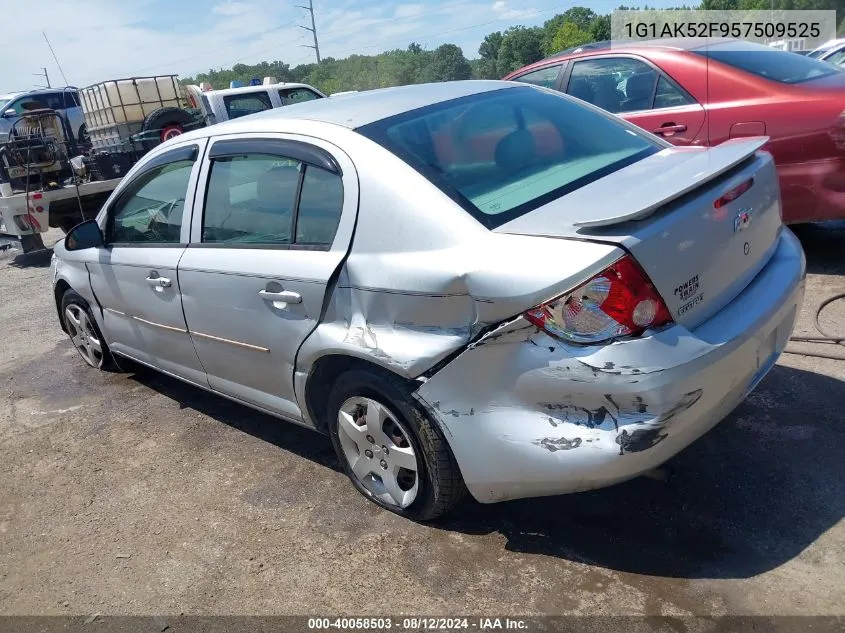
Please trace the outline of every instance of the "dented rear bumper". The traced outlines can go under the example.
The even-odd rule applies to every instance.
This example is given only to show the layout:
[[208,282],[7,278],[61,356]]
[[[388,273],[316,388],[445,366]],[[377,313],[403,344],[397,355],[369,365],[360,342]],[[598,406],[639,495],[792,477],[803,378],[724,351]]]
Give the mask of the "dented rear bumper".
[[482,502],[574,492],[603,487],[629,479],[660,465],[709,430],[737,406],[771,368],[790,337],[804,294],[805,260],[800,244],[789,230],[784,230],[773,258],[739,297],[692,332],[678,325],[639,339],[592,347],[570,346],[518,321],[469,348],[426,381],[414,395],[442,426],[471,494]]

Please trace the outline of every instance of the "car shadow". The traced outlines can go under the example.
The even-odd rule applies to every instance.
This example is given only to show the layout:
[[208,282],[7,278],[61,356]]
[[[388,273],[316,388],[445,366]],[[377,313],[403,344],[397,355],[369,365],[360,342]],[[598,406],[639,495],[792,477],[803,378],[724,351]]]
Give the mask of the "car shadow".
[[180,381],[128,360],[120,359],[121,370],[130,372],[131,379],[179,403],[180,409],[191,409],[208,416],[233,428],[338,472],[343,472],[328,438],[311,430],[292,423],[281,422],[276,418]]
[[807,260],[807,269],[809,273],[831,275],[845,274],[845,230],[845,221],[828,221],[830,222],[791,225],[790,227],[799,239],[805,252]]
[[[839,407],[845,396],[845,383],[827,376],[777,365],[744,404],[718,426],[668,463],[675,476],[665,482],[643,477],[614,487],[586,493],[483,505],[471,499],[448,517],[431,524],[431,528],[473,535],[503,534],[509,551],[554,557],[636,574],[684,578],[745,578],[769,571],[798,556],[845,516],[845,463],[841,451],[845,438]],[[139,369],[135,380],[221,422],[336,471],[341,470],[328,441],[316,441],[313,432],[249,410],[244,407],[146,369]]]
[[558,557],[615,570],[654,576],[690,578],[747,578],[774,569],[799,555],[845,516],[845,461],[840,450],[845,438],[839,403],[845,398],[845,382],[820,374],[777,365],[751,396],[715,429],[668,462],[675,474],[667,483],[643,478],[594,492],[463,508],[461,515],[441,524],[440,528],[473,534],[500,533],[507,538],[507,550]]
[[17,268],[45,268],[50,266],[53,253],[51,248],[41,250],[18,254],[10,258],[8,265]]

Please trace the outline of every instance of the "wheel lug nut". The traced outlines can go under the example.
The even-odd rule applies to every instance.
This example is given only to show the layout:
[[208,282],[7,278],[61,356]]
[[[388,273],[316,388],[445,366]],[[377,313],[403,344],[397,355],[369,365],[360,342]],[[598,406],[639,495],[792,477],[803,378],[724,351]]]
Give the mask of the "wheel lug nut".
[[387,447],[385,446],[383,446],[381,447],[384,455],[387,456],[389,453],[389,451]]
[[380,463],[381,467],[386,470],[388,466],[387,462],[385,460],[381,460]]
[[367,435],[366,438],[369,443],[374,444],[374,439],[371,435]]
[[372,459],[373,457],[373,453],[371,450],[367,449],[365,452],[366,457]]

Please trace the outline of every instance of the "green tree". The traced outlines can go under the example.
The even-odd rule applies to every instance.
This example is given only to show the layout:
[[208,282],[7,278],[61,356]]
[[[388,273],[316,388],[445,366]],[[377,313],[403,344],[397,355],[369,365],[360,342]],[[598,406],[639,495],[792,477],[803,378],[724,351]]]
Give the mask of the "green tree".
[[527,28],[523,26],[515,26],[505,31],[499,51],[497,62],[497,71],[502,76],[521,67],[539,60],[543,58],[542,41],[542,29],[534,28]]
[[611,16],[607,14],[597,16],[590,26],[589,31],[592,41],[605,41],[611,39]]
[[482,59],[489,60],[497,60],[500,48],[503,40],[503,36],[501,32],[497,31],[487,35],[482,42],[478,50],[478,52]]
[[453,44],[444,44],[433,51],[430,62],[426,69],[426,76],[429,81],[449,81],[469,79],[472,75],[472,70],[461,49],[457,46]]
[[573,22],[583,31],[589,31],[590,27],[594,20],[598,17],[594,11],[588,8],[580,6],[576,6],[569,9],[562,14],[563,20],[565,22]]
[[589,32],[585,31],[580,28],[573,22],[565,22],[559,29],[552,41],[552,51],[555,52],[574,47],[590,42],[592,38]]

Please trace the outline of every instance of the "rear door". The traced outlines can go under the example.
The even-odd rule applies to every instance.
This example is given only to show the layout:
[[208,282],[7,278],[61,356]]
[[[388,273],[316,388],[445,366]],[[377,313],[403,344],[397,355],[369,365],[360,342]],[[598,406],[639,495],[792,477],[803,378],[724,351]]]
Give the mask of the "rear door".
[[574,61],[568,77],[565,92],[623,117],[648,131],[658,135],[677,145],[687,145],[700,142],[699,136],[703,129],[706,116],[705,110],[682,86],[656,67],[642,59],[628,56],[602,56]]
[[315,139],[280,135],[220,136],[212,141],[201,177],[203,186],[197,201],[191,243],[179,265],[184,312],[193,341],[212,389],[298,421],[302,416],[294,389],[294,371],[297,352],[320,318],[328,282],[346,256],[357,211],[358,179],[350,159],[335,146]]
[[148,161],[123,183],[106,210],[105,248],[100,250],[99,261],[88,264],[91,286],[103,311],[105,335],[113,350],[200,384],[205,384],[205,374],[190,339],[182,309],[180,281],[177,274],[177,266],[189,239],[189,212],[200,168],[199,157],[206,140],[181,145]]

